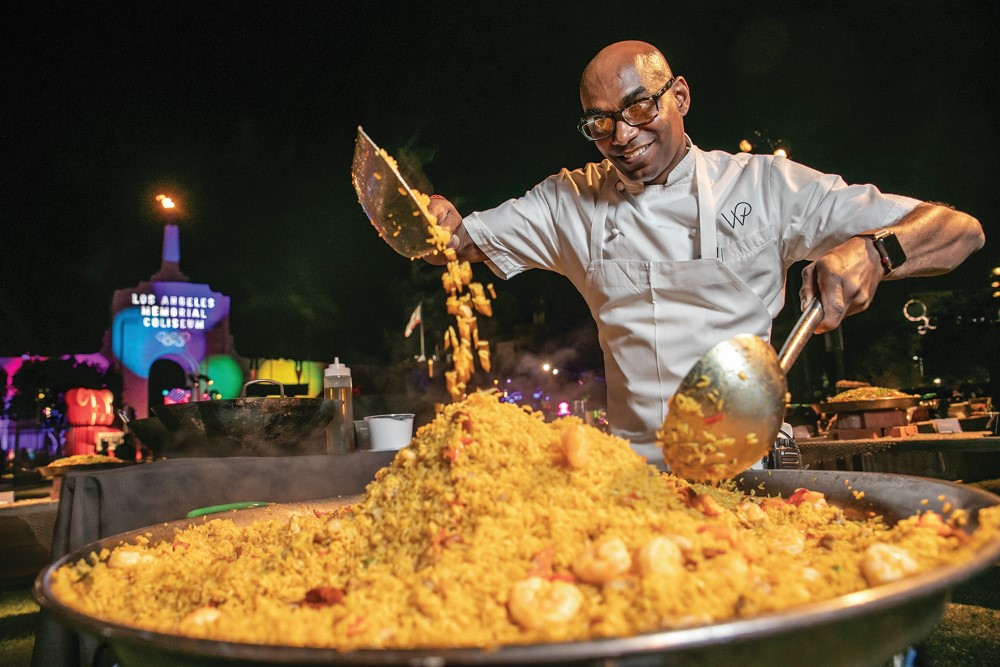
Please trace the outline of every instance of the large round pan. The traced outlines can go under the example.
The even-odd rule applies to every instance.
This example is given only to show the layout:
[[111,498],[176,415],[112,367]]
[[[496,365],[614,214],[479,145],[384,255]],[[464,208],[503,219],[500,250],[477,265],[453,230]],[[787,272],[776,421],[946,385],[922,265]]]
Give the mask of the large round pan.
[[[156,406],[150,409],[173,438],[163,440],[162,454],[167,457],[224,456],[277,456],[326,453],[325,428],[332,420],[339,407],[334,399],[285,397],[281,384],[269,381],[254,381],[246,384],[239,399],[204,401]],[[282,389],[279,397],[245,397],[247,385],[260,382],[277,384]]]
[[[415,665],[533,663],[660,665],[774,665],[792,661],[797,664],[853,667],[882,664],[898,652],[930,635],[940,619],[952,588],[1000,560],[1000,540],[993,541],[968,562],[879,587],[777,613],[701,627],[595,641],[503,647],[492,650],[466,649],[418,650],[363,650],[344,653],[329,649],[256,645],[202,640],[150,632],[103,621],[67,607],[52,595],[50,584],[52,570],[95,551],[152,532],[152,540],[167,539],[191,521],[179,521],[127,533],[86,546],[46,568],[36,579],[34,593],[41,606],[80,630],[107,639],[125,667],[151,664],[192,665],[272,664],[301,665],[357,663]],[[879,513],[891,522],[930,508],[946,516],[960,509],[970,514],[969,532],[976,526],[978,509],[1000,503],[1000,498],[980,490],[942,481],[891,474],[784,470],[747,473],[737,480],[744,489],[755,489],[757,494],[789,494],[801,486],[824,492],[829,501],[853,513]],[[254,521],[267,512],[293,511],[303,506],[277,506],[231,514],[239,523]]]
[[903,409],[916,406],[920,403],[920,397],[892,397],[847,401],[830,401],[819,404],[820,412],[827,413],[858,412],[894,409]]
[[59,466],[55,465],[43,466],[37,469],[40,474],[47,479],[51,479],[64,476],[70,472],[81,471],[94,471],[116,469],[126,467],[136,463],[122,460],[115,460],[106,462],[86,464],[63,465]]

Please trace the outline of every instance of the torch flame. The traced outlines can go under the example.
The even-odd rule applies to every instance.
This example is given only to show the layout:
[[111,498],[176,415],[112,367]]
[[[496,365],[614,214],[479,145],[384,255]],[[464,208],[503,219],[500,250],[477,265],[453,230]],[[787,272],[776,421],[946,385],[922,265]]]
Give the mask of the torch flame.
[[160,202],[163,208],[167,209],[171,209],[175,207],[175,203],[173,202],[171,198],[163,194],[159,194],[154,198],[159,202]]

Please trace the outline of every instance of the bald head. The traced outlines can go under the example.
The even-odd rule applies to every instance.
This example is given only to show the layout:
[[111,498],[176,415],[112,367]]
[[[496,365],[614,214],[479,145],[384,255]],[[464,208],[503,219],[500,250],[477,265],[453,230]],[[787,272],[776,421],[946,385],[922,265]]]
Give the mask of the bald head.
[[581,77],[581,98],[586,97],[587,93],[597,87],[637,76],[640,82],[654,88],[671,77],[671,70],[665,58],[657,48],[646,42],[632,40],[617,42],[604,48],[588,63]]
[[[604,128],[594,140],[595,146],[615,167],[621,175],[635,182],[650,184],[665,184],[671,171],[687,152],[683,118],[690,106],[690,92],[683,76],[674,76],[663,54],[652,45],[639,41],[625,41],[612,44],[601,50],[586,67],[581,78],[580,95],[583,112],[581,127],[592,127],[591,123],[603,122]],[[629,120],[624,115],[626,109],[632,109]]]

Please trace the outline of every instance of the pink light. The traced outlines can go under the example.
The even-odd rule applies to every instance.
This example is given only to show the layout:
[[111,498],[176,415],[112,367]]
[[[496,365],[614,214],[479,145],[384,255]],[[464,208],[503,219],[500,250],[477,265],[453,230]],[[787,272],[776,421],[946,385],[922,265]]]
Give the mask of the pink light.
[[165,405],[185,403],[189,403],[192,397],[191,394],[191,390],[182,388],[173,388],[164,395],[163,401]]

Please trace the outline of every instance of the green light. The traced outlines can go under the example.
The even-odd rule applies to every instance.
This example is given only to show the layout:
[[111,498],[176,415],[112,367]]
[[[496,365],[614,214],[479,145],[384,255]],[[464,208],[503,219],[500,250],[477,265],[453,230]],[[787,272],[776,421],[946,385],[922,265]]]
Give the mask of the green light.
[[212,387],[212,392],[220,398],[238,398],[244,382],[243,371],[232,356],[221,354],[208,356],[199,366],[199,373],[210,378],[208,385]]

